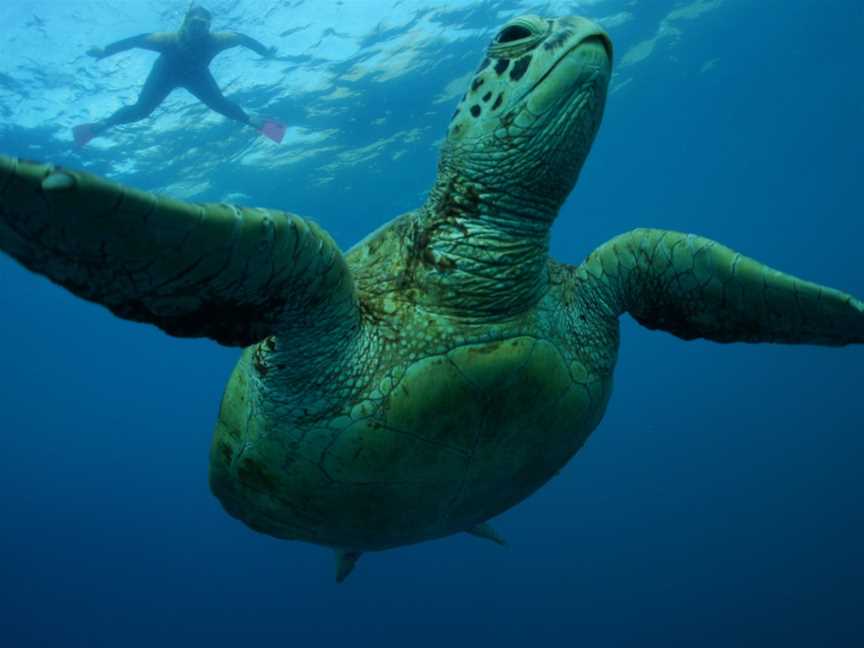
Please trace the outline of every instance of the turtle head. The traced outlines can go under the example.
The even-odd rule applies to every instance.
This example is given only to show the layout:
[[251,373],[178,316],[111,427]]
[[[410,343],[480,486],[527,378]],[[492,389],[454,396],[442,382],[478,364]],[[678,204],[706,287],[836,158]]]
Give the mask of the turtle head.
[[611,73],[612,47],[609,36],[597,25],[581,17],[564,17],[552,20],[529,15],[516,18],[505,24],[493,39],[450,123],[439,166],[439,185],[446,177],[464,179],[473,194],[492,202],[494,211],[520,211],[532,219],[552,220],[575,184],[600,123]]

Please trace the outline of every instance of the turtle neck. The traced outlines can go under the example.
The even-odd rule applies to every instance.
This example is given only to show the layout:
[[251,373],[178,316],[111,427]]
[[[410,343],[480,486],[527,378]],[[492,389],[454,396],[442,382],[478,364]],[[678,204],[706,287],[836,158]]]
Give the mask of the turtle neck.
[[535,306],[546,290],[550,227],[559,206],[521,198],[517,193],[497,190],[453,170],[444,155],[435,184],[425,204],[416,214],[412,227],[409,253],[423,306],[462,318],[483,320],[518,315]]

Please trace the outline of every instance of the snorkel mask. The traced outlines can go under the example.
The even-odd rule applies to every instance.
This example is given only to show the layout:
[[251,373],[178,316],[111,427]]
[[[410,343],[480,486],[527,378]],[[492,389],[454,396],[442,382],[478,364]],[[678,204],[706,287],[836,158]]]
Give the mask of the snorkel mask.
[[212,14],[206,9],[200,6],[192,4],[187,12],[180,30],[183,36],[191,40],[199,39],[209,33],[211,24]]

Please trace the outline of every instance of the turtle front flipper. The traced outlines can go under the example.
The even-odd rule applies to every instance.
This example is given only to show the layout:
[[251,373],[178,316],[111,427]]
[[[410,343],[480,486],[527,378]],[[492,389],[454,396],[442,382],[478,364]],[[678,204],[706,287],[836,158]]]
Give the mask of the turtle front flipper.
[[626,311],[645,327],[667,331],[683,339],[703,338],[720,342],[768,342],[836,346],[864,343],[864,303],[843,292],[790,276],[735,252],[720,244],[698,236],[653,229],[638,229],[620,236],[601,246],[589,256],[581,268],[599,287],[616,316]]
[[182,337],[208,337],[224,345],[245,346],[278,333],[298,329],[312,336],[339,333],[333,327],[355,327],[357,312],[353,280],[340,250],[326,232],[297,216],[281,212],[213,204],[195,205],[127,188],[87,174],[0,156],[0,248],[27,268],[45,276],[83,298],[102,304],[122,318],[155,324],[169,334]]

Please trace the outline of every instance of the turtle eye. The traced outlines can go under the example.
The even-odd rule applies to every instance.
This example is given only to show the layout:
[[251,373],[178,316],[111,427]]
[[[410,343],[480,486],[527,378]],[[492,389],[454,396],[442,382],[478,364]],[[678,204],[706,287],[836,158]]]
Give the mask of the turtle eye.
[[496,38],[496,43],[507,43],[528,38],[533,35],[532,34],[531,30],[521,25],[511,25],[503,29]]

